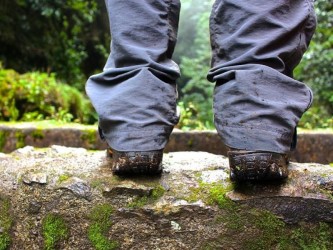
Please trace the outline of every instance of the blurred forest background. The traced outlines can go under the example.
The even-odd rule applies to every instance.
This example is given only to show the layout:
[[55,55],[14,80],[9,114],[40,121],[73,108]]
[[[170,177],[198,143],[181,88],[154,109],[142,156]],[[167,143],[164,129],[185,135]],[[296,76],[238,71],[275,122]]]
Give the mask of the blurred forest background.
[[[73,121],[88,124],[93,124],[97,121],[97,117],[84,93],[84,85],[86,80],[90,75],[101,71],[108,56],[110,39],[108,21],[104,0],[1,0],[0,7],[0,121],[18,121],[53,120],[69,122]],[[182,76],[178,82],[180,98],[178,104],[182,111],[181,121],[178,126],[184,130],[195,129],[213,129],[212,99],[213,85],[206,80],[206,75],[209,69],[210,59],[209,31],[208,26],[212,0],[182,0],[182,7],[178,42],[174,56],[174,60],[180,65]],[[304,128],[333,128],[333,1],[317,0],[315,4],[318,20],[318,27],[310,48],[301,63],[295,71],[295,78],[304,82],[311,86],[315,94],[314,104],[310,110],[305,114],[300,122],[300,126]]]

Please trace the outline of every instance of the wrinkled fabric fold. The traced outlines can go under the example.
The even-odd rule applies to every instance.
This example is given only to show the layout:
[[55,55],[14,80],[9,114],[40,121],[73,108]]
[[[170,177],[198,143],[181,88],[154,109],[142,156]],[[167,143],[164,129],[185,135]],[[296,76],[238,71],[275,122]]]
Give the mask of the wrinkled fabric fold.
[[212,68],[208,74],[208,79],[216,84],[214,95],[214,119],[216,128],[226,145],[232,148],[248,150],[261,150],[282,153],[290,152],[293,136],[298,122],[302,115],[309,107],[312,101],[312,92],[305,84],[293,79],[293,71],[300,61],[306,49],[315,30],[316,22],[312,1],[304,0],[281,0],[275,1],[253,0],[246,1],[230,0],[217,0],[213,7],[210,22],[212,54]]

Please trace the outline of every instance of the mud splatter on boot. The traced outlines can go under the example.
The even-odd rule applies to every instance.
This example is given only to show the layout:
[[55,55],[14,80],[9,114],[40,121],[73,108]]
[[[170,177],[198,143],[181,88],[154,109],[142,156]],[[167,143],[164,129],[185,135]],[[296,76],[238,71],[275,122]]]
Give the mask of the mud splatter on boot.
[[288,162],[289,164],[288,156],[284,154],[280,154],[272,152],[243,151],[241,150],[232,150],[228,152],[230,171],[230,179],[233,181],[258,181],[275,180],[279,180],[284,179],[288,177]]
[[114,174],[121,175],[156,175],[162,173],[162,166],[163,150],[150,151],[136,152],[127,152],[117,151],[113,149],[109,148],[106,155],[112,159],[111,169]]

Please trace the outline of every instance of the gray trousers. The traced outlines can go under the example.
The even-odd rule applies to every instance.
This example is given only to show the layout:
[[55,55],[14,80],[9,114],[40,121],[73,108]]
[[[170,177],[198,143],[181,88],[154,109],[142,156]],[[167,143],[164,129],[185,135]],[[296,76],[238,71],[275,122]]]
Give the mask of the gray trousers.
[[[258,0],[217,0],[213,7],[210,22],[212,57],[212,67],[208,74],[208,80],[216,83],[214,95],[214,118],[216,129],[226,145],[233,148],[252,150],[259,150],[286,153],[290,151],[297,124],[301,116],[312,103],[312,91],[304,84],[292,78],[292,72],[299,62],[309,43],[315,29],[316,21],[312,0],[278,0],[274,1]],[[111,147],[120,151],[144,151],[163,149],[174,126],[178,121],[176,106],[177,91],[176,80],[180,75],[178,66],[171,60],[176,41],[180,6],[179,0],[106,0],[112,36],[111,53],[102,73],[89,77],[85,88],[99,116],[99,125],[103,135]]]

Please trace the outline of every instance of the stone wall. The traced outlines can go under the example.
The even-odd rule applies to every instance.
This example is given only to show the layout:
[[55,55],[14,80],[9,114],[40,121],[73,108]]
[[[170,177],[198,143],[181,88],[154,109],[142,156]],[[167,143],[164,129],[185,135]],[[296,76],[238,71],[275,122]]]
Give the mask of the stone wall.
[[[18,148],[28,145],[39,147],[47,147],[51,145],[59,145],[71,147],[81,147],[92,150],[99,150],[104,149],[108,146],[99,139],[96,127],[90,126],[53,126],[45,127],[27,123],[12,125],[0,124],[0,151],[5,152],[10,152]],[[304,132],[298,134],[298,145],[296,150],[292,155],[292,160],[298,162],[315,162],[325,164],[333,163],[333,132]],[[175,129],[166,148],[166,152],[191,151],[203,151],[216,154],[226,155],[227,149],[215,131],[197,131],[185,132]]]

